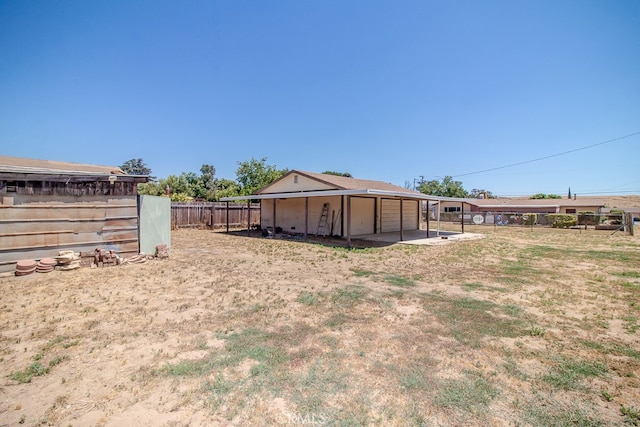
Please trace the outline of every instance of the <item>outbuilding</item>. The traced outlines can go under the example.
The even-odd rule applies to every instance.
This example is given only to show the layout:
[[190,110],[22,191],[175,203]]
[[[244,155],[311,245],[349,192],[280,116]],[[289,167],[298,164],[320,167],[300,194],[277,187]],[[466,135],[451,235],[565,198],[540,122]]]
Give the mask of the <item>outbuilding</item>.
[[115,250],[124,256],[139,253],[139,232],[137,192],[137,184],[149,181],[147,176],[127,175],[118,167],[114,167],[0,156],[0,272],[12,271],[17,261],[23,259],[39,259],[57,255],[59,250],[92,251],[98,247]]
[[349,177],[293,170],[250,196],[222,198],[222,201],[243,200],[249,199],[260,200],[261,212],[260,228],[264,230],[280,230],[284,232],[303,235],[305,239],[308,234],[345,237],[350,245],[352,237],[385,233],[397,233],[399,242],[403,240],[405,231],[420,230],[423,208],[429,201],[438,201],[445,198],[431,196],[381,181],[357,179]]

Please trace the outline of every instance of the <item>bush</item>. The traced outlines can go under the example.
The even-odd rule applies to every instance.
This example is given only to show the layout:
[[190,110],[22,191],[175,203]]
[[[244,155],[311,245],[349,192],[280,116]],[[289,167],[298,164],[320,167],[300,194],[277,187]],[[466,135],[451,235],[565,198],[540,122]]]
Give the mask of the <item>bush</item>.
[[535,225],[537,222],[537,214],[535,213],[527,213],[522,216],[523,220],[523,225],[529,225],[527,226]]
[[577,225],[577,219],[575,215],[565,214],[547,214],[546,216],[549,224],[554,228],[568,228]]
[[578,212],[577,219],[577,223],[580,225],[598,225],[601,221],[601,216],[592,211],[584,211],[582,212]]

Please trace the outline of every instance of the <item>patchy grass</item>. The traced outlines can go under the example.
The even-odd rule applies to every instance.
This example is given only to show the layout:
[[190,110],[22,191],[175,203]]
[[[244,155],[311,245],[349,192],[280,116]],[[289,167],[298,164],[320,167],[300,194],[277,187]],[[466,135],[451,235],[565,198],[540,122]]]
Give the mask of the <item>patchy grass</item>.
[[139,415],[140,407],[154,408],[154,418],[167,425],[479,425],[566,426],[633,425],[638,422],[640,355],[638,273],[640,242],[634,237],[587,231],[470,226],[469,231],[486,233],[486,239],[433,246],[380,245],[369,247],[357,240],[351,250],[330,239],[317,239],[318,243],[233,236],[204,230],[180,230],[173,233],[171,259],[135,265],[4,279],[0,303],[0,367],[6,380],[1,410],[5,424],[61,425],[120,424]]

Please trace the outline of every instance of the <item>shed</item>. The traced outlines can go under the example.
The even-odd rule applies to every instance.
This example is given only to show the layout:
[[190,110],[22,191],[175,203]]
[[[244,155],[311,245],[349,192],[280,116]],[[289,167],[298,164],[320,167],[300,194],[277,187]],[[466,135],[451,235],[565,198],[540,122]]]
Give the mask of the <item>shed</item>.
[[59,250],[92,251],[98,247],[115,250],[123,255],[139,253],[137,184],[149,181],[147,176],[127,175],[118,167],[114,167],[0,156],[0,272],[12,271],[16,262],[21,259],[38,259],[57,255]]
[[228,197],[220,200],[225,201],[253,199],[260,200],[261,212],[261,229],[281,229],[286,232],[303,234],[305,238],[309,234],[343,237],[350,243],[352,237],[382,233],[397,232],[399,241],[404,240],[403,231],[420,230],[423,207],[423,202],[455,199],[431,196],[381,181],[358,179],[347,177],[296,170],[292,170],[277,180],[250,196]]

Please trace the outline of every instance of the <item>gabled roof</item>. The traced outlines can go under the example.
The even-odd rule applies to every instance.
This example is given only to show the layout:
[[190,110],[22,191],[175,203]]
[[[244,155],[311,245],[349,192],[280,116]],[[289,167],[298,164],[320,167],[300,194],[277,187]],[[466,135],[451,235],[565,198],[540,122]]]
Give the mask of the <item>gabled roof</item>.
[[[400,199],[407,199],[431,201],[445,200],[462,202],[464,199],[433,196],[380,181],[358,179],[327,174],[323,174],[296,170],[292,170],[279,179],[257,191],[254,195],[226,197],[219,199],[223,201],[233,201],[253,199],[278,199],[312,197],[343,196],[377,196]],[[300,175],[323,184],[326,188],[313,190],[300,191],[268,192],[269,188],[276,185],[281,181],[294,174]]]
[[291,175],[302,175],[330,186],[335,190],[362,190],[366,189],[370,190],[409,193],[413,193],[417,195],[423,194],[418,192],[391,184],[380,181],[359,179],[348,177],[297,170],[291,170],[280,178],[272,183],[258,190],[256,194],[263,194],[269,187]]
[[4,156],[0,156],[0,172],[18,173],[49,174],[57,174],[74,175],[78,174],[89,175],[126,175],[120,167],[95,165],[55,161]]

